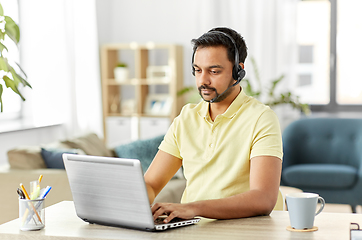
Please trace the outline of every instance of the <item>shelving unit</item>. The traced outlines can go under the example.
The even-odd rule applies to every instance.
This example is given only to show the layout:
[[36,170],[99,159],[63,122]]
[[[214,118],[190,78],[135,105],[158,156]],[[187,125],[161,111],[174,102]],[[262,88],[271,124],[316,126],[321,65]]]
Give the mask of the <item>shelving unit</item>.
[[[180,112],[183,102],[182,98],[177,96],[177,92],[183,87],[183,67],[182,46],[171,44],[160,44],[150,43],[144,44],[131,43],[127,44],[107,44],[102,46],[101,51],[101,66],[103,113],[104,139],[109,146],[125,143],[133,140],[145,138],[158,135],[164,133],[170,123]],[[129,78],[121,82],[116,80],[114,74],[114,69],[119,62],[127,63],[129,71]],[[166,75],[161,77],[152,75],[146,71],[154,67],[168,70]],[[146,128],[143,125],[155,126],[157,122],[165,126],[150,127]],[[148,121],[154,122],[152,123],[143,123]]]

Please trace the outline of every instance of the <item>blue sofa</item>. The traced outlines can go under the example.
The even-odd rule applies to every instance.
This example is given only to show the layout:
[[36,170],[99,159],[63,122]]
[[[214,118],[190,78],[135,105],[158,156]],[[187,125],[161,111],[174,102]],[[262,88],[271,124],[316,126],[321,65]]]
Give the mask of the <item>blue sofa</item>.
[[322,118],[303,118],[292,123],[283,131],[283,144],[284,152],[282,174],[281,185],[296,187],[306,192],[313,192],[317,193],[325,199],[327,203],[334,203],[347,204],[351,205],[353,212],[356,212],[356,205],[362,205],[362,119]]

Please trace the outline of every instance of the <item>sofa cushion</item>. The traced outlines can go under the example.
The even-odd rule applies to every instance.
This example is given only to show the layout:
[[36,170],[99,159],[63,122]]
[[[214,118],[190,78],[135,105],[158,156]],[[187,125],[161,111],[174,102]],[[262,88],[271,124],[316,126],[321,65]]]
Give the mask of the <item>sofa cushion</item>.
[[126,144],[121,145],[114,148],[114,150],[116,154],[119,158],[125,158],[136,159],[140,160],[142,166],[143,172],[146,172],[153,159],[158,151],[158,148],[164,137],[164,135],[162,135],[150,139],[144,140],[139,140]]
[[67,145],[64,145],[58,142],[53,142],[55,143],[52,143],[40,146],[20,146],[10,150],[7,153],[8,158],[8,162],[11,168],[16,169],[28,169],[26,170],[33,169],[46,168],[46,166],[43,159],[41,155],[41,147],[64,148],[68,148]]
[[357,169],[353,167],[347,165],[331,164],[300,164],[298,165],[294,165],[283,169],[282,176],[283,180],[287,185],[292,186],[303,188],[311,188],[315,189],[320,188],[339,189],[352,187],[356,183],[357,177]]
[[76,154],[85,154],[82,150],[78,149],[49,149],[41,148],[41,155],[44,161],[47,168],[61,169],[65,169],[62,156],[63,153]]
[[7,153],[9,165],[13,168],[20,169],[31,169],[46,168],[46,166],[44,162],[40,153],[40,146],[21,146],[16,148],[15,148],[8,151]]
[[62,141],[62,143],[67,145],[71,148],[76,149],[80,149],[84,151],[87,155],[100,156],[112,157],[113,156],[112,151],[107,148],[104,143],[96,134],[92,133],[86,135],[68,140]]

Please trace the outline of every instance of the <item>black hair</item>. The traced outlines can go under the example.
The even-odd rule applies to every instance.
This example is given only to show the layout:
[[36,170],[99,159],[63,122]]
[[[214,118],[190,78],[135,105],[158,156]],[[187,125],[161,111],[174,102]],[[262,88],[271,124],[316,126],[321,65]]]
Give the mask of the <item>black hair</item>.
[[227,50],[228,54],[228,58],[233,64],[235,61],[235,48],[233,42],[226,36],[215,31],[223,32],[225,33],[234,39],[237,48],[239,53],[239,62],[244,63],[247,56],[247,49],[246,44],[243,38],[239,33],[232,29],[224,27],[218,27],[210,30],[206,33],[196,39],[192,39],[191,41],[193,45],[193,50],[194,52],[199,48],[214,46],[224,46]]

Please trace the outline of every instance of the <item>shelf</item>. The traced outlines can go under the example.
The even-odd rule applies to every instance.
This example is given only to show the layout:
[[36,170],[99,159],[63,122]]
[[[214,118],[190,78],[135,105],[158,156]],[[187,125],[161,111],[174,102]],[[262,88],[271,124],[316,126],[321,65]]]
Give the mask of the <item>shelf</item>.
[[141,79],[133,78],[122,82],[118,82],[114,79],[108,79],[106,80],[108,85],[112,86],[123,85],[166,85],[170,84],[170,80],[166,81],[165,80],[153,79]]
[[[113,130],[107,127],[108,120],[112,117],[128,118],[132,122],[136,122],[139,127],[132,126],[131,134],[133,137],[138,134],[138,137],[145,136],[150,133],[160,131],[155,128],[145,128],[141,131],[147,131],[148,133],[141,132],[140,122],[147,118],[151,118],[153,122],[158,120],[162,122],[166,119],[169,124],[180,112],[183,104],[183,99],[176,94],[183,88],[183,51],[182,46],[173,44],[156,44],[152,42],[141,44],[133,42],[131,43],[115,43],[102,45],[101,52],[101,69],[104,137],[108,145],[107,133],[112,134],[112,141],[116,141],[115,136],[122,138],[123,134],[119,133],[116,134],[112,131],[124,131],[125,127],[120,128]],[[114,69],[120,62],[126,63],[129,71],[128,80],[123,82],[116,82],[115,77]],[[166,133],[164,132],[158,132],[157,135]],[[168,113],[166,116],[162,113]]]
[[152,118],[169,118],[169,115],[162,115],[140,114],[135,113],[131,114],[112,113],[109,113],[108,116],[111,117],[135,117],[139,118],[143,117]]

